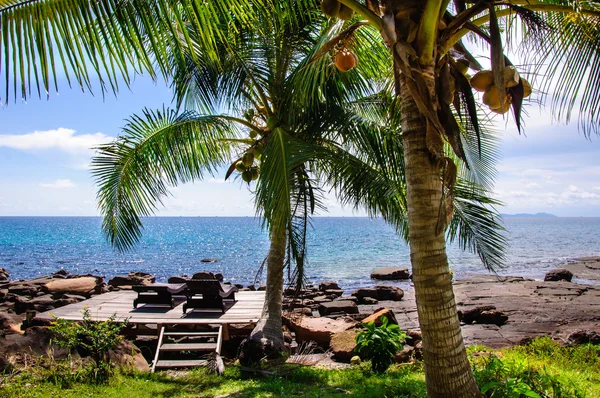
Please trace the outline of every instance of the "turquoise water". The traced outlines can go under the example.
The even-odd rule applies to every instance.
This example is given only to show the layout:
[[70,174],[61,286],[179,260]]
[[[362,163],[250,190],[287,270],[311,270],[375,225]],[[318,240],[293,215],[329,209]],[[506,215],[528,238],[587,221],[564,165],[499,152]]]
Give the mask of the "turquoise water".
[[[251,284],[268,250],[268,240],[257,219],[240,217],[210,217],[152,218],[146,219],[143,239],[132,252],[122,255],[115,253],[106,242],[100,230],[101,219],[93,217],[0,217],[0,267],[7,268],[12,279],[24,279],[51,273],[63,268],[72,273],[93,273],[109,277],[134,271],[144,271],[156,274],[158,279],[163,281],[172,275],[192,274],[200,269],[221,272],[233,283]],[[315,218],[309,235],[308,258],[308,274],[310,281],[337,280],[345,289],[373,284],[368,276],[373,268],[383,266],[409,266],[409,249],[383,221],[364,218]],[[569,258],[594,255],[600,255],[600,218],[512,218],[505,220],[511,242],[507,257],[507,268],[500,273],[540,278],[549,269]],[[487,273],[476,257],[451,245],[448,250],[452,267],[458,276],[470,273]],[[201,263],[202,258],[219,258],[219,263]]]

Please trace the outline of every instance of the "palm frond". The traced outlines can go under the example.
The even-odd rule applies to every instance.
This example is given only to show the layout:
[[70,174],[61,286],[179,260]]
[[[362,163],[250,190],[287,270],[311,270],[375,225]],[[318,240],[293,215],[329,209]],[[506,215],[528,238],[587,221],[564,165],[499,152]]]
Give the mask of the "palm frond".
[[142,224],[141,217],[152,215],[168,194],[169,187],[190,181],[202,179],[206,173],[213,173],[230,158],[230,147],[222,138],[235,137],[236,129],[230,121],[218,116],[202,116],[189,112],[178,115],[174,110],[164,109],[160,111],[145,110],[141,116],[133,115],[123,130],[125,134],[112,143],[98,147],[96,156],[92,159],[92,168],[98,189],[98,202],[103,218],[103,230],[111,244],[121,252],[130,248],[140,239]]

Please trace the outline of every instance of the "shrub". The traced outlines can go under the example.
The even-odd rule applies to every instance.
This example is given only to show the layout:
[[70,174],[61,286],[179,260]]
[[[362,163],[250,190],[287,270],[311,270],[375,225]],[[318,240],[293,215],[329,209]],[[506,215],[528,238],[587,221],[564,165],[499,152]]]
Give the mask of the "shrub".
[[123,338],[120,333],[127,324],[127,320],[120,322],[116,322],[116,314],[114,314],[105,321],[92,321],[89,308],[86,308],[82,311],[84,319],[80,322],[74,322],[61,319],[55,319],[49,328],[55,335],[54,341],[57,345],[67,348],[71,350],[76,349],[82,350],[90,355],[93,360],[93,364],[90,375],[93,380],[97,382],[103,382],[107,380],[110,375],[111,371],[108,354],[110,349],[114,349]]
[[402,347],[407,337],[406,333],[399,328],[398,325],[388,323],[387,317],[381,317],[382,323],[379,327],[375,326],[374,322],[370,322],[366,325],[366,329],[358,334],[356,338],[357,347],[357,351],[363,359],[371,360],[372,369],[376,372],[384,372],[393,362],[395,355]]

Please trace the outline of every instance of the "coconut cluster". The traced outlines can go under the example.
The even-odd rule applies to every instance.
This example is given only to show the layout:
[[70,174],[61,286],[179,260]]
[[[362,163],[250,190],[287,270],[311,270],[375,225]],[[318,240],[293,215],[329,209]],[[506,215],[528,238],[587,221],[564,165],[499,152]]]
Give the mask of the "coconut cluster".
[[500,93],[498,88],[494,83],[494,76],[492,70],[484,70],[477,73],[470,80],[471,86],[476,90],[483,93],[483,103],[489,107],[492,112],[503,114],[509,111],[512,101],[512,96],[509,89],[516,86],[521,82],[523,85],[523,97],[525,98],[531,95],[531,84],[525,79],[520,77],[516,69],[512,66],[506,66],[504,70],[505,92],[503,104],[500,100]]
[[257,157],[255,154],[260,158],[260,155],[257,148],[252,148],[245,153],[244,154],[241,159],[235,165],[236,170],[241,173],[242,180],[247,183],[254,180],[258,179],[259,173],[259,167],[254,165],[254,163]]

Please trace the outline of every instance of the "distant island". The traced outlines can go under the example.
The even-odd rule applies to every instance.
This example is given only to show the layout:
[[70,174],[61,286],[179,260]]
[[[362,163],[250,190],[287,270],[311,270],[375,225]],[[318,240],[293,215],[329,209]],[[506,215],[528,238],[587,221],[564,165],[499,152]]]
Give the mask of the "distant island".
[[555,218],[559,216],[557,216],[549,213],[545,213],[541,212],[543,213],[528,214],[530,213],[509,214],[501,214],[501,217],[506,218],[529,218],[533,217],[538,218]]

